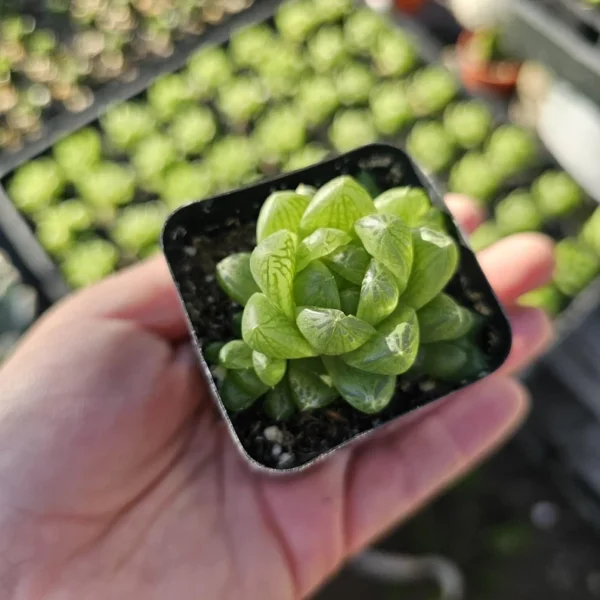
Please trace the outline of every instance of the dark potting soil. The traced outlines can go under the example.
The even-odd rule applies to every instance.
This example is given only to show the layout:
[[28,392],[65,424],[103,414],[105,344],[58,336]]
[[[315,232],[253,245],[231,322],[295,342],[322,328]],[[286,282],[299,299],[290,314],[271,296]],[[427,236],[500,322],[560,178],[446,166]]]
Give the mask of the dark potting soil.
[[[230,419],[244,449],[258,464],[277,469],[288,469],[305,464],[351,439],[462,387],[464,383],[459,385],[433,381],[427,378],[410,381],[399,377],[395,396],[387,409],[376,415],[364,415],[341,400],[324,410],[312,413],[299,413],[286,422],[276,422],[264,413],[260,399],[247,411],[230,415]],[[243,310],[222,292],[215,279],[216,265],[232,253],[251,251],[255,246],[255,222],[244,224],[228,222],[229,229],[224,231],[218,239],[214,236],[198,236],[181,227],[164,244],[201,348],[212,342],[225,342],[241,337],[232,324],[234,315]],[[459,275],[450,286],[451,294],[465,305],[485,315],[490,310],[480,299],[479,294],[468,292],[469,282],[464,275]],[[492,353],[494,344],[494,331],[489,328],[482,332],[481,346]],[[213,374],[218,383],[218,371],[213,368]]]

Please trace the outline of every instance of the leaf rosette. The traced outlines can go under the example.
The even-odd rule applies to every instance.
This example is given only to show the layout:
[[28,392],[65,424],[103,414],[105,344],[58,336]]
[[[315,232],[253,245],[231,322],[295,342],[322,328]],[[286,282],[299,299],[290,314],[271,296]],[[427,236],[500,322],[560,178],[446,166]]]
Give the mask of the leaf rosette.
[[243,307],[239,340],[219,340],[218,352],[210,345],[211,362],[218,364],[221,372],[220,395],[229,412],[245,411],[260,400],[268,417],[277,421],[290,419],[299,412],[323,410],[334,402],[345,402],[361,413],[376,414],[386,409],[397,393],[398,378],[416,373],[453,383],[486,369],[486,358],[474,343],[472,333],[478,318],[447,291],[460,263],[460,248],[445,229],[446,216],[433,206],[424,190],[408,187],[389,189],[374,199],[357,180],[344,174],[315,189],[302,186],[296,190],[276,191],[265,200],[257,221],[257,246],[250,252],[234,254],[221,261],[216,268],[217,282],[228,297]]

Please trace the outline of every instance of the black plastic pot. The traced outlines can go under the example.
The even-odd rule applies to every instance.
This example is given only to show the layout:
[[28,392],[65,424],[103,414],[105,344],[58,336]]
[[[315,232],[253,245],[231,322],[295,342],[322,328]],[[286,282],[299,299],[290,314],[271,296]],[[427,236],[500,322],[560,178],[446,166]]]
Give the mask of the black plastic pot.
[[301,451],[282,464],[281,456],[271,456],[269,442],[264,430],[275,426],[302,433],[309,431],[312,425],[305,415],[296,416],[285,426],[269,419],[258,404],[245,412],[229,415],[220,398],[216,383],[202,353],[207,343],[232,339],[231,322],[236,309],[216,284],[214,276],[214,263],[232,252],[249,251],[254,244],[254,229],[261,206],[273,190],[294,189],[301,184],[317,187],[342,174],[351,174],[377,194],[394,187],[407,185],[425,188],[436,207],[445,213],[449,230],[460,246],[461,255],[459,271],[448,287],[449,292],[466,306],[485,315],[486,323],[478,342],[488,359],[490,373],[504,364],[511,347],[511,332],[509,323],[475,257],[444,204],[442,196],[402,150],[388,145],[376,144],[367,146],[311,167],[181,208],[170,217],[163,232],[163,248],[183,305],[209,387],[239,449],[249,462],[259,470],[275,473],[300,471],[349,443],[365,437],[381,426],[473,383],[475,379],[457,385],[418,381],[408,384],[399,377],[396,394],[389,407],[376,416],[366,416],[344,404],[334,405],[335,418],[349,419],[353,422],[352,433],[346,439],[324,440],[320,451],[303,455]]

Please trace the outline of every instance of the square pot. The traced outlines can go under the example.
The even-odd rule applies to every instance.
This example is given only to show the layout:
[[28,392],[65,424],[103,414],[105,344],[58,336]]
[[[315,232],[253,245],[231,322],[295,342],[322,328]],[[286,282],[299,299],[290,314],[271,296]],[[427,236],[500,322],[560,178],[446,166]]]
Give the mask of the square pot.
[[[240,451],[253,467],[271,473],[293,473],[304,469],[351,442],[357,441],[385,424],[467,386],[497,370],[505,362],[511,347],[511,330],[508,320],[472,252],[445,205],[441,195],[405,152],[391,145],[376,144],[363,147],[319,164],[180,208],[166,222],[162,240],[164,251],[184,308],[203,371],[214,399],[227,423],[233,439]],[[289,421],[280,424],[266,416],[259,401],[246,411],[229,415],[219,396],[218,387],[202,352],[211,342],[227,342],[240,336],[234,332],[233,316],[241,311],[221,290],[216,281],[215,270],[217,262],[233,253],[251,251],[255,245],[255,226],[262,205],[273,191],[294,190],[301,184],[317,187],[342,174],[353,175],[374,195],[398,186],[413,186],[425,189],[435,207],[445,214],[447,229],[459,246],[460,258],[458,271],[446,289],[464,306],[486,318],[476,341],[487,360],[487,368],[475,377],[457,384],[435,381],[425,376],[411,380],[398,377],[394,398],[385,410],[375,415],[364,415],[342,401],[315,413],[298,413]]]

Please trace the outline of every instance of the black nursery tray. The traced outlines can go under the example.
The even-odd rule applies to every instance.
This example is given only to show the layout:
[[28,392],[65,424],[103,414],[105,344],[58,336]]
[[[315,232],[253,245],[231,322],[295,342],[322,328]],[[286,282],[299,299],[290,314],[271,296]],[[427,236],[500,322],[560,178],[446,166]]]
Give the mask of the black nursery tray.
[[[94,100],[88,108],[77,113],[53,105],[44,113],[42,130],[39,137],[27,141],[22,148],[16,151],[0,150],[0,176],[3,176],[47,149],[60,139],[92,122],[110,106],[117,102],[126,100],[138,94],[160,75],[169,73],[183,66],[192,53],[207,43],[219,43],[226,39],[232,31],[248,22],[247,12],[252,12],[254,19],[271,14],[273,10],[269,2],[259,1],[238,13],[228,15],[218,24],[206,24],[204,31],[197,35],[188,34],[175,41],[172,53],[167,57],[149,55],[133,64],[132,76],[114,79],[93,85]],[[57,32],[59,38],[65,38],[65,32],[57,29],[64,28],[61,17],[45,14],[37,0],[33,0],[25,5],[21,2],[17,12],[35,15],[42,26]],[[9,8],[15,10],[15,6],[2,7],[0,2],[0,18],[4,11],[8,15]]]
[[[324,458],[335,450],[372,432],[384,424],[469,385],[485,374],[457,385],[422,378],[409,382],[398,379],[395,397],[384,411],[376,415],[365,415],[339,401],[317,419],[309,413],[303,413],[284,423],[270,420],[256,404],[247,411],[230,415],[223,405],[214,379],[202,353],[208,343],[232,339],[231,321],[236,308],[220,289],[214,277],[216,264],[231,253],[251,250],[255,243],[255,226],[261,206],[272,192],[284,189],[295,189],[301,184],[317,187],[342,174],[348,174],[360,181],[375,195],[397,186],[412,186],[426,189],[434,206],[445,214],[449,231],[459,244],[460,252],[459,270],[447,288],[450,294],[465,306],[485,317],[485,325],[477,342],[489,361],[487,374],[496,370],[505,362],[511,347],[511,332],[509,323],[478,263],[436,189],[403,151],[385,144],[373,144],[305,169],[181,208],[170,217],[163,232],[163,248],[179,293],[210,389],[239,449],[254,467],[271,473],[296,472]],[[276,426],[282,434],[283,452],[274,453],[271,438],[264,431]],[[317,451],[314,443],[304,445],[309,437],[320,441]],[[293,440],[286,448],[286,438]]]

